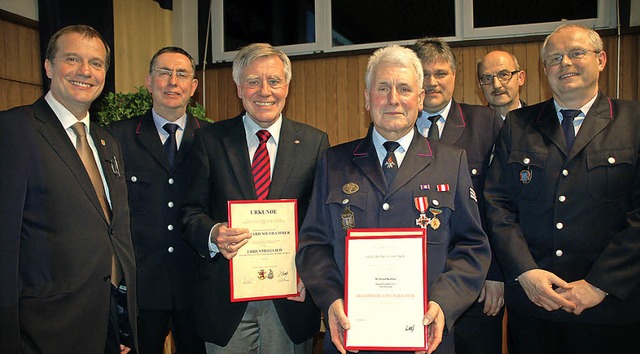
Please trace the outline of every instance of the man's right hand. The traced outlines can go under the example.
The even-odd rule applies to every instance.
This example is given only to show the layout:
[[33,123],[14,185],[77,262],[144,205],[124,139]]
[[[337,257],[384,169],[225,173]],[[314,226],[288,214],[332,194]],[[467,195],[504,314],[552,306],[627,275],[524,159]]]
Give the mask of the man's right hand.
[[344,311],[344,303],[343,299],[336,299],[330,306],[328,310],[328,323],[330,331],[331,339],[337,350],[343,354],[348,353],[344,347],[344,331],[350,329],[350,323]]
[[538,306],[543,308],[548,311],[556,310],[563,307],[575,309],[577,305],[566,299],[557,293],[553,288],[554,285],[565,290],[569,290],[573,287],[562,279],[550,272],[540,269],[532,269],[523,273],[518,277],[518,281],[531,301]]
[[232,259],[237,253],[240,248],[245,245],[252,236],[248,229],[236,228],[228,228],[226,224],[222,224],[213,230],[210,236],[212,241],[218,248],[220,252],[227,259]]

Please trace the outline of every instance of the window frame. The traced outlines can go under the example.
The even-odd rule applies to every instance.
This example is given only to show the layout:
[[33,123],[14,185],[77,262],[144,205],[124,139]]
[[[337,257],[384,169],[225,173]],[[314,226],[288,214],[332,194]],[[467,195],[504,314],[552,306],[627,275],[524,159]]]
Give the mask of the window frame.
[[[456,21],[455,28],[456,36],[442,37],[446,42],[498,38],[509,38],[548,34],[563,23],[570,23],[583,25],[590,28],[599,29],[616,28],[616,2],[605,0],[597,0],[598,12],[598,17],[593,19],[563,21],[518,25],[473,28],[473,0],[454,0],[454,14]],[[325,53],[345,52],[378,48],[391,44],[408,45],[414,44],[417,38],[399,41],[379,42],[336,46],[332,46],[331,0],[315,0],[315,42],[301,44],[278,46],[277,48],[292,56]],[[216,63],[232,61],[238,51],[230,51],[224,52],[224,37],[223,0],[211,0],[212,62]]]

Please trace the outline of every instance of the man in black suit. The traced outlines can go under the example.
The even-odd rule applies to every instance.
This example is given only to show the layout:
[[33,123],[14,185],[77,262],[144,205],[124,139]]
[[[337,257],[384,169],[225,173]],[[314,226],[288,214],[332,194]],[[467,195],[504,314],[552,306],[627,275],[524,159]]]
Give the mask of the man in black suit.
[[[285,54],[268,44],[251,44],[238,52],[233,63],[233,77],[246,112],[234,118],[216,123],[197,132],[195,146],[199,166],[183,208],[183,219],[186,229],[186,238],[202,257],[196,294],[196,322],[198,333],[206,342],[207,353],[249,353],[257,350],[261,353],[311,353],[312,336],[319,330],[319,312],[300,283],[300,298],[242,302],[230,302],[229,260],[237,254],[239,248],[250,242],[248,229],[227,228],[227,200],[281,199],[297,199],[299,224],[304,220],[311,193],[316,163],[328,146],[328,139],[326,134],[312,127],[287,119],[282,115],[291,77],[291,63]],[[266,190],[254,184],[252,169],[252,158],[257,150],[266,148],[269,163],[266,178],[271,184]]]
[[553,96],[550,100],[510,112],[497,144],[485,191],[490,238],[506,279],[505,295],[509,314],[508,323],[512,353],[638,353],[637,335],[640,331],[640,177],[640,107],[638,103],[611,99],[599,92],[598,79],[608,60],[602,42],[596,31],[577,25],[562,25],[546,38],[541,51],[545,71]]
[[197,167],[192,150],[195,131],[207,123],[187,115],[187,106],[198,85],[193,58],[183,49],[175,47],[165,47],[156,52],[150,62],[146,85],[153,98],[153,108],[142,116],[114,123],[110,127],[112,133],[120,143],[126,167],[125,175],[128,184],[132,237],[136,256],[138,287],[138,317],[139,353],[162,353],[166,336],[170,329],[178,353],[205,353],[204,342],[196,335],[193,305],[197,268],[197,255],[191,246],[184,240],[179,212],[189,184]]
[[[448,44],[439,38],[425,38],[418,41],[413,47],[422,63],[425,78],[424,85],[425,94],[423,110],[416,123],[419,132],[430,139],[461,148],[467,151],[469,172],[479,199],[478,203],[483,226],[486,230],[485,213],[482,199],[484,183],[490,162],[494,144],[499,134],[503,122],[497,111],[487,107],[458,103],[453,99],[456,71],[456,59]],[[454,327],[456,352],[462,354],[500,353],[502,344],[503,290],[503,279],[497,263],[493,259],[487,278],[477,301],[459,318]]]
[[[417,220],[428,215],[429,225],[423,224],[427,231],[428,273],[427,277],[429,304],[422,323],[430,328],[427,353],[454,353],[451,329],[458,316],[476,299],[482,287],[490,261],[490,251],[487,238],[482,229],[473,187],[467,168],[466,154],[463,150],[428,140],[416,132],[415,121],[423,105],[422,70],[420,61],[412,50],[395,45],[377,50],[370,58],[366,70],[365,108],[370,112],[373,124],[366,137],[331,148],[327,151],[318,168],[311,205],[301,231],[297,262],[301,278],[324,313],[330,330],[325,337],[324,353],[345,352],[342,331],[351,327],[344,311],[345,239],[348,228],[417,228]],[[383,169],[396,169],[396,176],[390,182]],[[343,213],[350,213],[353,223],[343,223]],[[391,153],[385,147],[394,142],[397,148]],[[424,201],[424,210],[418,210],[418,200]]]
[[[124,353],[134,346],[136,336],[124,326],[129,322],[135,330],[135,274],[134,254],[131,241],[126,185],[122,171],[122,156],[116,140],[89,119],[88,108],[102,90],[111,52],[98,32],[88,26],[68,26],[55,33],[49,41],[44,67],[51,82],[49,92],[33,104],[0,113],[0,154],[3,158],[0,171],[5,180],[0,186],[0,325],[0,347],[3,353]],[[118,316],[128,305],[129,316]]]
[[501,116],[503,121],[509,111],[520,108],[527,105],[520,98],[520,88],[524,85],[526,76],[525,71],[521,69],[515,55],[504,51],[491,51],[484,56],[477,64],[477,70],[479,86],[487,102],[489,107],[494,108]]

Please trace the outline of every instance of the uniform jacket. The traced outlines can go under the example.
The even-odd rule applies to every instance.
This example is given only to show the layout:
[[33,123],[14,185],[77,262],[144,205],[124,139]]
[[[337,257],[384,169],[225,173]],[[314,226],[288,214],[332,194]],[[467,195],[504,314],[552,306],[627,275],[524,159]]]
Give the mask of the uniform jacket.
[[[365,138],[337,146],[328,150],[318,167],[311,204],[300,234],[297,264],[302,280],[322,310],[326,313],[330,305],[338,298],[344,298],[345,232],[342,227],[341,214],[347,205],[353,213],[356,228],[414,228],[420,213],[414,205],[414,198],[426,196],[430,207],[442,211],[436,216],[442,223],[435,231],[432,227],[427,228],[428,297],[440,305],[446,317],[446,325],[449,330],[461,313],[476,299],[482,287],[490,261],[490,251],[487,238],[482,229],[477,206],[471,192],[472,185],[467,166],[466,154],[463,150],[428,140],[416,132],[392,185],[387,189],[385,178],[372,142],[371,129]],[[453,353],[453,336],[445,336],[439,353]],[[346,194],[342,187],[348,183],[355,183],[360,187],[356,193]],[[437,192],[437,184],[447,184],[449,191]],[[434,217],[430,209],[426,216]]]
[[[230,303],[229,261],[218,253],[211,259],[208,244],[210,232],[214,224],[228,221],[227,200],[256,200],[256,196],[244,127],[241,116],[219,122],[197,131],[195,141],[195,151],[199,165],[182,212],[186,231],[186,239],[197,251],[201,257],[196,294],[196,324],[199,335],[206,341],[225,346],[233,335],[247,307],[247,302]],[[311,194],[316,163],[329,145],[327,135],[319,130],[283,117],[276,159],[268,199],[297,199],[299,226],[304,218]],[[312,337],[319,329],[319,312],[308,295],[304,303],[281,299],[274,300],[274,305],[285,330],[294,343],[300,343]]]
[[106,220],[89,177],[75,148],[56,116],[43,97],[32,105],[20,107],[0,113],[0,154],[3,158],[0,171],[5,180],[0,187],[0,343],[2,353],[104,353],[110,305],[112,243],[123,270],[128,289],[129,320],[135,332],[136,326],[136,287],[134,255],[131,241],[126,186],[124,178],[121,152],[115,140],[95,123],[90,125],[90,134],[95,144],[109,189],[112,211],[111,225]]
[[[500,114],[494,109],[482,106],[459,103],[453,100],[439,142],[464,149],[467,154],[469,169],[473,185],[478,197],[478,206],[484,230],[486,230],[486,222],[483,196],[484,184],[492,156],[494,145],[498,137],[503,124]],[[502,281],[503,277],[497,263],[493,260],[487,277],[489,280]]]
[[[496,148],[495,155],[485,189],[491,243],[507,280],[505,292],[507,305],[516,311],[549,320],[609,324],[640,323],[640,178],[639,168],[640,148],[640,104],[615,100],[599,93],[581,126],[571,151],[567,151],[562,130],[552,100],[510,112]],[[548,270],[568,282],[583,279],[610,294],[603,302],[577,316],[560,310],[549,312],[534,305],[526,296],[522,288],[515,280],[522,273],[535,267]]]
[[151,109],[142,116],[117,122],[109,127],[111,132],[120,143],[126,167],[125,174],[128,187],[131,216],[131,229],[137,265],[138,293],[138,308],[148,310],[181,310],[192,306],[197,270],[197,254],[183,238],[183,229],[179,216],[180,208],[193,175],[197,167],[192,149],[195,131],[208,123],[188,116],[182,139],[173,166],[169,164],[160,138],[154,122]]

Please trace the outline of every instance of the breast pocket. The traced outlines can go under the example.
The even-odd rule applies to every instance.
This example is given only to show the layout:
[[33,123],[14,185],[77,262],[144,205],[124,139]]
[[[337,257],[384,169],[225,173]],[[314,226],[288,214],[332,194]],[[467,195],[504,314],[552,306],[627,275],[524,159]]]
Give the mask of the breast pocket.
[[136,173],[134,172],[127,176],[127,185],[129,197],[129,206],[132,214],[145,214],[148,212],[147,208],[152,197],[151,184],[151,177],[142,173]]
[[586,152],[588,173],[588,187],[590,195],[596,200],[605,201],[610,201],[617,200],[626,196],[631,189],[635,169],[636,159],[636,154],[633,149],[626,149],[622,150],[618,150]]
[[417,191],[413,192],[414,204],[417,198],[426,197],[428,201],[428,205],[423,215],[417,205],[413,208],[416,218],[416,228],[426,224],[427,234],[427,244],[437,245],[448,242],[450,235],[450,229],[449,225],[452,212],[455,212],[454,198],[453,194],[450,190],[439,192],[437,190]]
[[334,238],[343,243],[346,236],[347,229],[364,227],[358,223],[364,221],[364,215],[367,197],[367,192],[361,189],[355,193],[347,195],[340,189],[334,189],[329,191],[326,199],[326,203],[330,210],[330,215]]
[[549,155],[545,153],[522,151],[513,151],[509,156],[507,161],[511,173],[515,176],[515,180],[519,181],[518,185],[518,194],[522,200],[536,200],[542,196],[545,189],[542,172],[545,167],[548,156]]

